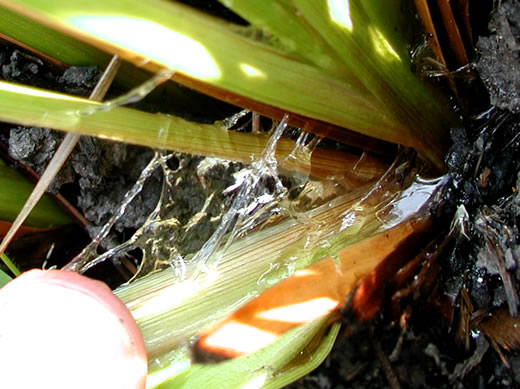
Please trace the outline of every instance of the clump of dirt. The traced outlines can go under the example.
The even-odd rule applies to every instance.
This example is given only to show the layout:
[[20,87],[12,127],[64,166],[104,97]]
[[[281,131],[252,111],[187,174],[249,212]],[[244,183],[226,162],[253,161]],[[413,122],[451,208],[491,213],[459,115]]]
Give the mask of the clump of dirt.
[[[453,130],[454,145],[447,158],[453,180],[453,187],[450,194],[460,210],[459,221],[463,230],[460,245],[461,254],[466,250],[467,256],[455,255],[449,265],[454,271],[459,272],[463,269],[468,272],[467,282],[473,303],[477,309],[501,305],[505,302],[509,303],[511,313],[516,315],[519,303],[516,284],[520,282],[515,273],[518,267],[518,232],[517,225],[520,215],[517,204],[518,198],[517,188],[520,168],[520,162],[516,157],[520,148],[519,126],[518,117],[507,112],[495,111],[490,118],[486,118],[483,127],[474,129],[469,135],[462,129]],[[501,275],[498,277],[484,277],[484,270],[486,275]],[[504,281],[496,283],[500,277]]]
[[95,86],[101,75],[101,71],[96,67],[78,67],[72,66],[65,70],[59,68],[45,62],[41,59],[21,49],[19,49],[9,44],[5,43],[0,46],[0,60],[1,78],[7,81],[44,88],[64,93],[69,93],[74,95],[86,97]]
[[477,49],[480,55],[476,63],[476,67],[489,92],[492,104],[496,107],[516,113],[520,113],[520,21],[518,15],[520,15],[520,3],[516,1],[504,1],[493,15],[489,24],[489,30],[493,33],[488,37],[481,37],[477,43]]

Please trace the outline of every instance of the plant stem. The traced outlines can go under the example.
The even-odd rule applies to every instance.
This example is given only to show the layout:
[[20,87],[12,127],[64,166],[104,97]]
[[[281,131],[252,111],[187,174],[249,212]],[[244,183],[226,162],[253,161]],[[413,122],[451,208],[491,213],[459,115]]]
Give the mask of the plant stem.
[[20,275],[22,273],[21,272],[16,266],[9,258],[6,254],[2,252],[0,255],[0,257],[9,270],[16,276]]
[[[299,52],[295,54],[282,45],[276,45],[264,40],[256,40],[247,35],[252,31],[226,23],[175,2],[126,0],[114,3],[97,0],[90,1],[86,10],[81,3],[60,0],[0,0],[2,4],[52,27],[66,32],[102,49],[118,54],[139,66],[154,71],[166,67],[175,70],[174,79],[190,87],[232,103],[247,106],[260,113],[273,107],[347,128],[380,139],[413,147],[439,167],[443,166],[442,157],[446,148],[447,130],[456,120],[450,107],[438,96],[429,92],[410,72],[402,50],[409,42],[396,40],[405,19],[394,10],[387,15],[398,15],[389,22],[379,12],[388,5],[380,1],[373,7],[359,1],[349,1],[354,29],[352,33],[330,21],[330,3],[301,0],[294,2],[305,23],[312,28],[307,32],[328,45],[319,46],[324,53],[313,62]],[[285,30],[279,32],[281,41],[289,45]],[[265,7],[266,15],[275,8]],[[278,4],[287,5],[287,1],[280,0]],[[296,46],[304,44],[295,38]]]

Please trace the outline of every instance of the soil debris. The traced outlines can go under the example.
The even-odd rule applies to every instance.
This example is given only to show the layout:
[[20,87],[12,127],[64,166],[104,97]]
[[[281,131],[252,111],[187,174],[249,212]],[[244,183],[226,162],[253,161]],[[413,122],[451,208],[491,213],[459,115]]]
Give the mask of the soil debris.
[[506,350],[520,350],[520,318],[511,316],[509,312],[505,309],[501,308],[488,315],[480,324],[481,328],[490,339],[498,344]]
[[490,94],[491,103],[496,107],[516,113],[520,113],[520,2],[516,0],[503,1],[493,15],[489,23],[489,29],[491,33],[489,37],[480,37],[476,44],[479,55],[476,67]]
[[64,71],[62,76],[58,77],[58,82],[64,85],[64,91],[67,93],[85,95],[86,97],[96,85],[100,78],[102,73],[97,66],[84,66],[80,67],[76,66],[71,66]]

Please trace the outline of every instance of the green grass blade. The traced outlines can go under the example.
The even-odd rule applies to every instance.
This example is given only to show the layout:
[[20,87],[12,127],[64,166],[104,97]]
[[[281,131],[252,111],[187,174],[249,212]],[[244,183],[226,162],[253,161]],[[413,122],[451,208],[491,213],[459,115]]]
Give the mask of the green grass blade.
[[[58,61],[62,66],[97,66],[101,69],[105,68],[110,61],[111,55],[99,49],[43,25],[22,15],[0,6],[0,37],[9,40],[49,58],[54,62]],[[123,62],[116,77],[114,84],[124,89],[130,89],[146,81],[152,77],[152,73],[136,67],[127,62]],[[173,82],[169,82],[162,89],[168,97],[171,104],[175,104],[180,113],[184,110],[189,111],[189,107],[200,103],[192,91],[182,87]],[[164,98],[162,93],[160,98]]]
[[300,355],[289,363],[289,365],[285,366],[265,382],[263,389],[270,389],[281,388],[291,383],[308,374],[319,366],[326,358],[329,354],[339,333],[341,327],[340,323],[334,323],[330,328],[326,328],[327,333],[318,335],[320,338],[315,341],[320,342],[309,351],[307,347],[303,349]]
[[224,157],[234,155],[238,160],[249,161],[252,154],[261,153],[268,137],[259,137],[254,135],[229,132],[220,124],[211,125],[192,122],[173,116],[161,114],[152,114],[122,107],[103,108],[102,104],[83,99],[4,82],[0,82],[0,120],[22,125],[45,127],[87,135],[98,136],[140,145],[180,151],[196,154]]
[[10,277],[4,272],[0,269],[0,288],[6,284],[7,282],[11,281],[12,278]]
[[[193,80],[227,90],[240,95],[307,116],[326,121],[383,139],[396,142],[403,125],[395,115],[378,102],[357,89],[359,82],[332,76],[322,69],[299,60],[276,48],[249,38],[237,32],[237,28],[179,4],[153,0],[145,3],[132,0],[109,3],[99,0],[90,1],[86,10],[84,3],[55,0],[47,1],[30,0],[14,1],[3,0],[2,3],[39,20],[105,49],[119,52],[123,57],[147,67],[164,66],[176,69],[178,79],[182,82]],[[413,138],[400,138],[401,142],[413,145]]]
[[[217,389],[237,388],[246,386],[258,388],[258,387],[277,388],[300,377],[316,366],[313,360],[283,372],[284,380],[278,372],[293,360],[299,356],[301,350],[312,341],[315,336],[319,335],[323,336],[323,327],[327,325],[328,317],[315,322],[296,328],[285,335],[272,345],[251,355],[216,364],[194,364],[186,371],[155,387],[159,389],[192,388],[209,387]],[[339,330],[339,326],[335,325],[325,338],[321,341],[315,356],[317,360],[323,359],[323,355],[328,351]]]
[[[16,266],[5,253],[1,253],[0,258],[11,272],[16,276],[20,275],[21,273],[19,269]],[[4,285],[6,283],[12,279],[0,269],[0,287]]]
[[[13,168],[0,164],[0,220],[13,221],[29,196],[34,186],[30,181]],[[45,195],[31,213],[24,224],[31,227],[44,228],[49,228],[74,223],[73,219],[50,198]]]
[[0,33],[3,37],[20,43],[66,64],[80,66],[90,66],[95,64],[104,65],[108,64],[110,59],[110,55],[103,52],[98,49],[83,43],[71,37],[55,31],[15,12],[0,6]]
[[[297,57],[326,71],[338,78],[345,78],[356,84],[358,82],[346,72],[346,68],[335,52],[308,23],[302,19],[290,1],[272,0],[236,0],[232,2],[221,0],[219,1],[229,7],[235,12],[248,21],[265,36],[272,40],[277,39],[274,44],[292,55]],[[357,87],[363,90],[362,86],[358,83]]]
[[[266,134],[241,133],[227,130],[222,123],[208,124],[195,123],[178,117],[164,114],[153,114],[111,105],[104,105],[84,99],[0,81],[0,120],[16,124],[40,127],[47,127],[65,131],[106,138],[141,145],[227,159],[247,163],[255,156],[259,156],[263,151],[269,138]],[[318,150],[313,153],[310,169],[311,176],[324,178],[341,175],[353,178],[358,174],[363,183],[378,176],[384,168],[383,164],[366,158],[358,164],[359,157],[332,151]],[[280,160],[289,155],[295,146],[294,141],[284,138],[277,144],[277,156]],[[346,168],[356,166],[352,173],[345,173]],[[294,164],[296,169],[309,166]]]
[[[405,144],[404,138],[414,139],[414,147],[421,151],[438,164],[443,164],[437,159],[444,155],[448,141],[448,128],[457,121],[446,100],[434,93],[411,72],[408,48],[412,39],[410,24],[413,15],[404,0],[391,3],[379,0],[374,1],[352,0],[346,2],[332,1],[295,0],[294,4],[300,14],[317,31],[348,67],[349,72],[358,78],[379,104],[386,107],[380,114],[386,115],[390,112],[398,116],[397,120],[403,125],[398,136],[402,139],[394,143]],[[384,135],[376,131],[375,136],[384,139]],[[343,4],[343,8],[335,9],[332,5]],[[342,14],[344,19],[334,19]]]

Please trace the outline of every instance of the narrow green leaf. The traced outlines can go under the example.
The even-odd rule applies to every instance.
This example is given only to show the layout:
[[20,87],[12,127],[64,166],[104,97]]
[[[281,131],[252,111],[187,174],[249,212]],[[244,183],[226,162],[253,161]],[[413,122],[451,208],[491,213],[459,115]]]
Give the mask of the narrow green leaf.
[[254,155],[261,153],[268,137],[227,131],[222,124],[208,125],[188,121],[178,117],[162,114],[152,114],[122,107],[109,106],[87,100],[45,91],[35,88],[25,87],[5,82],[0,82],[0,120],[17,124],[52,128],[60,130],[108,138],[125,142],[166,149],[172,149],[189,153],[222,157],[235,156],[238,160],[247,161]]
[[0,7],[0,34],[7,38],[24,44],[27,46],[64,63],[71,65],[82,66],[89,66],[95,64],[103,65],[108,63],[111,56],[93,47],[83,43],[71,37],[55,31],[4,7]]
[[[59,31],[54,30],[20,14],[0,6],[0,36],[51,58],[70,66],[97,66],[101,69],[105,68],[110,61],[111,55],[99,49],[67,35]],[[146,81],[152,77],[152,73],[136,67],[127,62],[123,62],[113,83],[124,89],[130,89]],[[181,112],[196,104],[200,103],[194,96],[192,91],[173,82],[169,82],[164,88],[170,103],[175,105]]]
[[339,322],[336,322],[326,329],[326,335],[321,334],[319,339],[317,339],[318,345],[311,348],[311,350],[307,350],[308,346],[292,361],[275,374],[267,381],[263,387],[263,389],[270,389],[281,388],[291,383],[308,374],[319,366],[326,358],[329,354],[339,333],[341,326]]
[[[307,62],[327,71],[336,77],[344,77],[355,83],[357,80],[347,73],[347,69],[335,52],[322,38],[319,33],[315,30],[298,14],[297,10],[290,1],[272,0],[235,0],[231,2],[224,0],[219,1],[250,22],[255,28],[260,30],[263,35],[272,40],[279,39],[274,44],[292,55],[302,59]],[[360,90],[364,88],[359,84]]]
[[[23,206],[25,201],[29,196],[34,186],[30,181],[13,168],[0,165],[0,220],[13,221]],[[44,196],[31,213],[24,224],[28,226],[40,228],[49,228],[74,223],[73,219],[48,196]]]
[[[268,134],[256,134],[228,131],[222,123],[206,124],[192,122],[175,116],[163,114],[152,114],[118,106],[110,102],[102,104],[83,99],[0,81],[0,120],[17,124],[40,127],[47,127],[65,131],[106,138],[146,146],[221,158],[248,163],[253,156],[258,156],[262,153],[269,138]],[[337,175],[348,176],[345,172],[346,168],[356,166],[351,175],[359,174],[362,182],[366,182],[382,173],[383,165],[365,158],[358,164],[359,157],[337,152],[318,150],[312,156],[311,174],[315,177],[332,177]],[[295,146],[294,141],[284,137],[277,145],[277,158],[282,159],[290,154]],[[310,167],[305,164],[292,164],[295,169]]]
[[[12,263],[8,256],[3,253],[0,256],[2,258],[2,262],[4,262],[8,269],[12,271],[15,276],[17,276],[20,274],[20,270]],[[4,272],[0,269],[0,288],[9,282],[12,278],[10,277]]]
[[246,386],[254,388],[264,387],[277,388],[300,377],[315,367],[314,357],[320,362],[329,350],[339,330],[339,324],[333,327],[326,337],[322,339],[315,355],[310,355],[308,361],[284,372],[285,378],[281,379],[278,374],[281,369],[299,356],[302,349],[311,342],[317,334],[323,334],[322,328],[327,325],[328,317],[318,321],[298,327],[287,333],[275,343],[253,354],[216,364],[194,364],[188,370],[157,386],[156,389],[197,388],[201,387],[222,388],[237,388]]
[[319,68],[289,55],[276,47],[252,39],[232,26],[177,3],[152,0],[145,3],[134,0],[126,0],[115,3],[98,0],[90,1],[87,9],[84,3],[55,0],[46,1],[32,0],[11,1],[1,0],[5,5],[105,49],[119,53],[123,57],[145,67],[164,66],[172,68],[179,72],[173,77],[186,82],[186,77],[293,112],[326,121],[383,139],[413,145],[413,138],[399,138],[403,125],[393,112],[357,88],[359,81],[333,76]]

